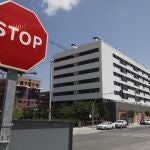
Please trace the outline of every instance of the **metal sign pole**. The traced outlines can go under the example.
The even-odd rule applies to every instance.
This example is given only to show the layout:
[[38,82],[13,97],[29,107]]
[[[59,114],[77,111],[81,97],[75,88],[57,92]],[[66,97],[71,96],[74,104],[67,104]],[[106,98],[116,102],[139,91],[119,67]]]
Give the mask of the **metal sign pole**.
[[8,146],[10,141],[11,128],[12,124],[13,111],[15,99],[16,87],[17,78],[17,74],[18,72],[14,70],[8,70],[7,76],[7,80],[6,84],[5,93],[3,104],[2,113],[2,117],[0,129],[1,129],[0,132],[0,150],[8,150]]

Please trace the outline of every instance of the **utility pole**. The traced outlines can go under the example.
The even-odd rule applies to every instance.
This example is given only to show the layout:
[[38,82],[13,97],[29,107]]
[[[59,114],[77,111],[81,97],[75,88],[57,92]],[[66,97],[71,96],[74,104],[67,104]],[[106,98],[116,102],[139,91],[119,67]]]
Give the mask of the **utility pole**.
[[138,121],[138,113],[137,100],[137,95],[136,95],[138,91],[139,90],[135,89],[135,105],[136,103],[135,107],[136,111],[135,109],[136,115],[136,124]]
[[94,126],[94,115],[95,117],[94,113],[95,109],[94,110],[95,104],[95,103],[97,99],[95,99],[92,105],[92,126]]
[[54,60],[50,60],[50,85],[49,98],[49,121],[51,121],[51,108],[52,106],[51,107],[52,101],[52,86],[53,82],[52,84],[53,76],[53,66]]

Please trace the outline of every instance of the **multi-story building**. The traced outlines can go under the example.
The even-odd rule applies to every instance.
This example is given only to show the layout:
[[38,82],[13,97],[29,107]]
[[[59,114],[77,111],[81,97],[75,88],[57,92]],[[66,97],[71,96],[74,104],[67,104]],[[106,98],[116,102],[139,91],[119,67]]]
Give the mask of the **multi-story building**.
[[[40,80],[34,78],[28,77],[20,77],[22,76],[18,77],[17,82],[16,94],[15,105],[17,107],[37,107],[37,105],[39,101],[38,101],[40,93]],[[1,108],[2,106],[2,102],[4,98],[5,87],[6,79],[7,78],[1,78],[0,81],[0,106]],[[3,108],[0,109],[1,110]]]
[[[111,108],[114,107],[115,115],[114,119],[119,119],[122,114],[130,109],[135,109],[139,113],[137,116],[140,121],[143,111],[149,110],[150,104],[150,70],[147,69],[142,65],[132,59],[118,50],[101,40],[96,40],[88,44],[73,48],[67,51],[54,55],[53,73],[53,94],[52,101],[66,101],[87,100],[104,99],[110,102]],[[118,113],[115,111],[118,110]]]
[[45,92],[40,92],[39,101],[39,105],[44,109],[47,111],[49,110],[49,97],[50,91],[43,91]]

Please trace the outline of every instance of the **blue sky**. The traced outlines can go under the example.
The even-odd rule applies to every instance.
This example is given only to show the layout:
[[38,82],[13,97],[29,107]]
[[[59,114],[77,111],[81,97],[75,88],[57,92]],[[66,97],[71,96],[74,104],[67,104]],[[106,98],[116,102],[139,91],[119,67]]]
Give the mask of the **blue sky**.
[[[13,0],[16,2],[36,12],[47,31],[49,35],[49,40],[54,41],[58,43],[64,47],[69,48],[71,43],[75,43],[80,45],[85,44],[91,41],[94,36],[97,36],[121,51],[125,53],[132,58],[149,68],[150,64],[149,58],[150,54],[150,0]],[[41,87],[45,90],[49,90],[49,63],[51,58],[53,54],[63,51],[63,50],[56,47],[54,45],[48,44],[48,49],[47,58],[40,65],[33,69],[37,71],[38,73],[37,77],[41,80]],[[5,0],[0,0],[1,2]]]

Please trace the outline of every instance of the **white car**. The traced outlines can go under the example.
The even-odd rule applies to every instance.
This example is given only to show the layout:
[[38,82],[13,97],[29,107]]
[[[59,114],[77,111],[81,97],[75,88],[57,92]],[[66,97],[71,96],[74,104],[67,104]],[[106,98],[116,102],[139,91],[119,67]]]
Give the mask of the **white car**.
[[127,122],[124,120],[116,120],[118,121],[114,122],[115,127],[118,128],[126,128],[127,126]]
[[146,125],[150,125],[150,119],[146,119],[145,121],[144,119],[144,124]]
[[98,129],[102,129],[106,130],[107,129],[111,129],[115,128],[115,126],[112,122],[106,121],[107,122],[102,122],[102,123],[97,125],[96,128]]

